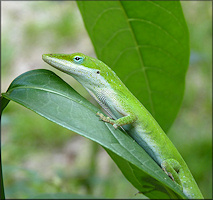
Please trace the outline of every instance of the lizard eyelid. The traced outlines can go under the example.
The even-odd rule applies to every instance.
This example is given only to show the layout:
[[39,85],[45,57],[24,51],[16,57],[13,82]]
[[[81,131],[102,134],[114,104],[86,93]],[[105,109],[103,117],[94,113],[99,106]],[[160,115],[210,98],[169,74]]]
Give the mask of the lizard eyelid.
[[81,64],[83,61],[83,57],[79,56],[75,56],[73,59],[74,62],[78,64]]

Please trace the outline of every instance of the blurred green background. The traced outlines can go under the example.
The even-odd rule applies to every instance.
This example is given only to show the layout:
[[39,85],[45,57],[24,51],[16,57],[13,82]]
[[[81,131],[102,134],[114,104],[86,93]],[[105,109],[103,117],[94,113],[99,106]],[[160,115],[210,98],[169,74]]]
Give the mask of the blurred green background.
[[[6,198],[29,198],[42,197],[42,194],[65,194],[70,194],[89,195],[107,198],[140,198],[136,194],[137,190],[127,181],[105,151],[93,142],[59,126],[45,119],[15,103],[11,102],[5,110],[1,120],[1,148]],[[67,75],[52,68],[41,60],[41,55],[45,53],[64,53],[81,52],[91,56],[95,56],[94,50],[83,24],[83,23],[75,1],[45,1],[41,2],[13,1],[2,1],[1,6],[2,15],[1,54],[1,92],[5,92],[12,80],[22,73],[33,69],[44,68],[52,70],[69,83],[82,95],[94,103],[92,99],[79,83]],[[212,83],[212,1],[182,1],[183,10],[189,28],[191,44],[191,53],[190,64],[186,79],[186,88],[183,103],[177,118],[168,135],[180,152],[191,170],[206,199],[212,197]]]

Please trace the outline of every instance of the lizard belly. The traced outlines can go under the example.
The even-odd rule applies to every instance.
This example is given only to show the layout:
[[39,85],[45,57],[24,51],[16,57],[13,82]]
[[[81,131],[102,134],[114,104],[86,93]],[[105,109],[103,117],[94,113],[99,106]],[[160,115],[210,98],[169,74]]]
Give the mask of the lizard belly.
[[126,130],[129,134],[144,150],[160,165],[163,159],[162,160],[160,152],[158,146],[157,144],[156,146],[156,141],[153,141],[153,138],[151,136],[151,132],[143,129],[141,126],[138,125],[134,126],[134,125],[132,126]]

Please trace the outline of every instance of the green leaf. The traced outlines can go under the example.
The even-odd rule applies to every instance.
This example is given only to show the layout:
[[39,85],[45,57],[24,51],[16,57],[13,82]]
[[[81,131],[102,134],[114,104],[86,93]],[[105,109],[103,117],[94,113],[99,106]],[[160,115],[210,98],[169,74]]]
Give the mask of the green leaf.
[[189,40],[188,31],[181,8],[180,2],[176,1],[81,1],[77,1],[86,28],[94,46],[98,58],[104,62],[114,70],[124,83],[130,90],[143,104],[151,113],[161,126],[166,133],[175,119],[180,107],[183,98],[185,83],[185,75],[187,70],[189,58]]
[[9,100],[5,98],[4,98],[2,95],[0,99],[1,111],[1,116],[3,111],[5,109],[9,102]]
[[[143,193],[143,194],[151,199],[155,199],[157,198],[162,199],[166,199],[170,198],[172,199],[176,199],[179,197],[178,196],[169,190],[168,191],[167,187],[162,187],[162,184],[156,180],[151,177],[143,171],[126,160],[107,149],[105,149],[111,157],[115,162],[126,178],[130,182],[131,182],[133,186]],[[140,189],[143,188],[143,190]]]
[[185,196],[179,188],[163,171],[154,161],[130,136],[119,130],[115,130],[112,125],[102,122],[96,114],[100,110],[93,105],[81,96],[59,77],[51,71],[41,69],[39,70],[33,70],[25,73],[16,78],[11,84],[7,92],[2,95],[3,97],[16,102],[26,107],[44,117],[62,126],[94,141],[100,144],[107,150],[118,166],[120,166],[121,162],[127,166],[121,166],[123,171],[125,167],[130,170],[125,172],[124,174],[128,179],[140,192],[145,193],[148,197],[163,198],[171,198],[174,196],[184,198]]

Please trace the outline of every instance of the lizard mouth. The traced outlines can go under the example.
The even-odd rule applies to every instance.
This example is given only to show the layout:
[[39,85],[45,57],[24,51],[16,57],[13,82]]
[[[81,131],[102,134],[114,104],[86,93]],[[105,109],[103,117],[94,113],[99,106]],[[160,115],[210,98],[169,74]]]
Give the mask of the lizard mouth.
[[[50,57],[52,54],[44,54],[43,53],[42,58],[46,63],[51,64],[52,64],[51,60],[53,59]],[[50,56],[49,57],[49,55],[50,55]]]
[[47,63],[51,65],[54,64],[54,56],[53,55],[55,54],[43,54],[42,57],[43,60]]
[[68,60],[67,60],[62,57],[67,54],[43,54],[42,57],[43,60],[50,65],[55,68],[72,76],[78,76],[84,73],[86,73],[85,68],[78,64],[73,63]]
[[42,57],[43,60],[50,65],[57,69],[66,73],[69,73],[70,72],[70,68],[69,64],[71,64],[65,60],[61,59],[58,58],[58,54],[43,54]]

